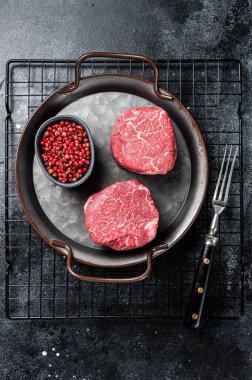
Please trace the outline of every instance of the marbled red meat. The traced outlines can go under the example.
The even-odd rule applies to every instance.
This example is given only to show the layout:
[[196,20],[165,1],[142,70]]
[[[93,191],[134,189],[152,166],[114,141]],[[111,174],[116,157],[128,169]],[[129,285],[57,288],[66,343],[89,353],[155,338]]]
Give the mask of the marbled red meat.
[[129,250],[143,246],[155,238],[158,226],[159,214],[153,201],[148,188],[145,187],[136,180],[117,182],[101,191],[90,196],[84,207],[85,219],[85,223],[91,240],[98,245],[104,245],[116,250]]
[[166,111],[159,107],[154,106],[152,107],[139,107],[128,109],[119,116],[113,129],[110,143],[111,153],[119,165],[133,172],[152,175],[159,174],[164,174],[173,169],[176,160],[177,152],[176,142],[172,124],[170,119]]

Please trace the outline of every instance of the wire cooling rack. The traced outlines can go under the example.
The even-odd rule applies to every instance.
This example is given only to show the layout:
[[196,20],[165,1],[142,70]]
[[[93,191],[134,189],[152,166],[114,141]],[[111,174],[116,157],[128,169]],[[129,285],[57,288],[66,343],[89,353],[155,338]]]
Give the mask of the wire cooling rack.
[[[242,103],[242,83],[240,62],[236,60],[157,60],[159,71],[159,85],[171,91],[181,100],[194,116],[199,125],[205,140],[209,156],[210,172],[208,193],[199,217],[185,237],[172,249],[155,260],[154,271],[144,282],[126,285],[81,283],[67,274],[65,258],[46,245],[33,230],[22,212],[15,189],[14,170],[15,155],[20,135],[27,119],[45,98],[53,91],[73,79],[74,61],[54,60],[12,60],[7,63],[6,72],[6,104],[7,116],[5,126],[5,220],[6,239],[5,243],[7,267],[6,276],[6,314],[11,319],[70,318],[113,318],[124,317],[177,319],[183,317],[197,263],[203,243],[203,235],[207,230],[212,213],[211,206],[211,199],[225,145],[231,143],[239,148],[239,159],[234,172],[229,205],[220,222],[218,251],[214,262],[206,305],[206,314],[208,318],[225,319],[239,318],[244,312],[243,228],[242,131],[241,107]],[[81,65],[81,76],[85,76],[105,72],[130,74],[151,79],[151,70],[147,65],[127,60],[93,60]],[[88,268],[75,264],[75,269],[85,273],[108,276],[112,270]],[[113,276],[131,274],[143,268],[136,268],[113,270]]]

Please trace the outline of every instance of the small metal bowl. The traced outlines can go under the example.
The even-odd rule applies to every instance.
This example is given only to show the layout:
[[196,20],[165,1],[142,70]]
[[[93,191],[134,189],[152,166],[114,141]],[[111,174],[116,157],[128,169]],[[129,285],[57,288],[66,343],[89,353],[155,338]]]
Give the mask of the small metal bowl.
[[[39,163],[43,171],[50,181],[57,185],[61,186],[65,188],[71,188],[76,187],[84,183],[88,179],[92,172],[94,165],[95,158],[95,154],[93,140],[91,133],[87,125],[80,119],[74,116],[60,115],[61,116],[56,116],[49,119],[44,123],[41,126],[38,130],[35,137],[35,153]],[[47,171],[41,156],[43,153],[40,143],[42,136],[45,131],[51,124],[58,123],[63,120],[64,121],[74,122],[81,126],[86,133],[89,141],[90,147],[90,163],[87,172],[80,179],[75,182],[69,183],[63,183],[59,181],[49,174]]]

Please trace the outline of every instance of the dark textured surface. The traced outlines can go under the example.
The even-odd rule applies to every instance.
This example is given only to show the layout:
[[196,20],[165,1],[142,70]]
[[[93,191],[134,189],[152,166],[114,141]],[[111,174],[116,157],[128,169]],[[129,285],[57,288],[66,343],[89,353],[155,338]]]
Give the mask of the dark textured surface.
[[[251,298],[250,250],[252,221],[251,214],[251,171],[252,135],[250,121],[252,113],[251,104],[251,75],[252,59],[250,41],[251,35],[249,21],[252,9],[249,1],[195,1],[191,3],[184,1],[70,1],[2,1],[0,3],[0,32],[1,38],[0,61],[0,88],[4,81],[4,63],[11,58],[76,58],[83,52],[94,50],[107,50],[144,53],[156,57],[185,58],[198,58],[213,57],[238,58],[242,60],[244,79],[244,128],[245,232],[247,277],[246,286],[247,297]],[[27,321],[8,321],[4,315],[4,270],[0,272],[1,295],[1,324],[0,328],[1,344],[1,379],[44,379],[48,378],[71,379],[188,379],[250,379],[252,370],[251,308],[248,304],[245,317],[238,321],[223,322],[217,325],[213,322],[206,323],[200,332],[188,331],[181,322],[107,321],[57,321],[53,322]],[[1,87],[0,113],[2,126],[4,118],[4,91]],[[1,128],[1,148],[0,171],[3,176],[3,129]],[[3,182],[1,178],[1,222],[3,219]],[[5,267],[3,252],[1,258],[1,268]],[[42,356],[42,351],[47,351],[47,356]],[[1,224],[1,235],[5,225]]]

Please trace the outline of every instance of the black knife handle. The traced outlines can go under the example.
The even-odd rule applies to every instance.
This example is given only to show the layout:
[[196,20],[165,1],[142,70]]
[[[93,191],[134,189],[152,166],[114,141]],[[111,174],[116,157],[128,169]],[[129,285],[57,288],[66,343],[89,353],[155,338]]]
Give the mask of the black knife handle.
[[185,318],[185,323],[188,327],[195,328],[199,328],[201,324],[205,298],[206,296],[209,278],[215,251],[216,247],[213,245],[207,245],[205,244],[203,248],[198,266],[196,272],[192,289],[190,296]]

